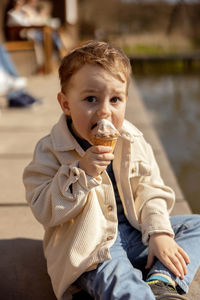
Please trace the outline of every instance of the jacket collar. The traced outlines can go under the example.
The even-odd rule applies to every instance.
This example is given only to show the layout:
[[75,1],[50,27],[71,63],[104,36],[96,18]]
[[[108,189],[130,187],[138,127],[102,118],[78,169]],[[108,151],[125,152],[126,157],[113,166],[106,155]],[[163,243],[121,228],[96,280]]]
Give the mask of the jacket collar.
[[[54,126],[51,131],[51,135],[53,146],[56,151],[66,151],[75,150],[82,156],[83,156],[85,152],[78,143],[71,133],[67,125],[66,116],[62,114],[58,122]],[[119,137],[125,139],[131,142],[131,143],[134,142],[134,138],[137,137],[142,136],[142,134],[136,127],[126,120],[124,120],[123,125],[120,131],[121,136]]]
[[60,151],[62,152],[66,151],[75,150],[82,156],[83,156],[85,152],[78,143],[71,133],[67,125],[67,122],[65,114],[62,114],[59,120],[52,129],[51,134],[51,135],[53,146],[56,151]]
[[143,136],[142,132],[133,125],[133,124],[126,120],[124,120],[122,127],[120,131],[121,137],[131,142],[132,143],[133,143],[135,138],[138,137],[139,137]]

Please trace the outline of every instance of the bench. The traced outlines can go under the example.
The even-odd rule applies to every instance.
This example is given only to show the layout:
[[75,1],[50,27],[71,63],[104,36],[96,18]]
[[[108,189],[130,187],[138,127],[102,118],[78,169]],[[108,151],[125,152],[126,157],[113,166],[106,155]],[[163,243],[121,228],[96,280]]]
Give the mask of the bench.
[[33,29],[39,29],[43,30],[44,36],[44,46],[43,44],[44,50],[44,72],[45,74],[49,74],[52,70],[52,54],[53,48],[51,36],[52,29],[48,26],[31,26],[27,27],[19,26],[14,26],[12,27],[7,27],[7,33],[8,39],[4,44],[7,50],[13,53],[14,52],[24,51],[31,50],[35,52],[34,49],[34,43],[33,41],[25,40],[20,40],[20,33],[22,30]]
[[[17,300],[56,300],[56,298],[52,288],[50,278],[47,273],[46,261],[44,257],[42,245],[42,241],[40,240],[25,238],[16,238],[12,239],[0,239],[0,255],[1,259],[0,266],[0,272],[1,276],[0,285],[0,300],[6,300],[10,299]],[[67,300],[73,299],[75,300],[82,299],[88,300],[92,298],[77,287],[72,285],[66,293],[64,299]]]

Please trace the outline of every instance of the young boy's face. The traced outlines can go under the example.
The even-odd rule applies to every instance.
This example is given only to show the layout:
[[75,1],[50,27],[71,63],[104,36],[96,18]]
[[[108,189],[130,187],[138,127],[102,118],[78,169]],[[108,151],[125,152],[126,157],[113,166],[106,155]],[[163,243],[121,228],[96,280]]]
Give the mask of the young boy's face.
[[68,84],[68,88],[66,94],[60,93],[58,95],[58,99],[64,113],[72,118],[72,127],[77,136],[88,141],[93,125],[97,123],[101,119],[107,119],[112,122],[116,129],[120,130],[124,119],[127,97],[127,82],[124,75],[121,73],[119,78],[114,76],[109,72],[99,66],[86,64],[72,76]]

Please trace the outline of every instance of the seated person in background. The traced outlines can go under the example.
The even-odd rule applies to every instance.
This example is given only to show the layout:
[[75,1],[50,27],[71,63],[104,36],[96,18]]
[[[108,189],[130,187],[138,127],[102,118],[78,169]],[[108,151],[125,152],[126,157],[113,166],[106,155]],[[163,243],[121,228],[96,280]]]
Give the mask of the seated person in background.
[[0,96],[5,96],[8,100],[8,106],[11,107],[29,107],[33,105],[38,100],[26,92],[25,93],[24,89],[26,86],[27,80],[23,77],[19,77],[19,76],[12,61],[3,46],[0,43]]
[[[29,20],[32,26],[33,25],[43,26],[45,25],[50,26],[53,30],[52,29],[52,34],[51,36],[53,41],[54,47],[59,53],[60,57],[62,58],[66,52],[64,48],[64,46],[61,40],[57,31],[59,29],[60,25],[60,20],[56,18],[51,18],[51,13],[52,7],[48,1],[30,0],[25,0],[25,4],[23,7],[23,11],[25,11]],[[41,42],[43,41],[43,36],[42,31],[37,30],[37,32],[35,32],[35,39]]]
[[[31,0],[24,0],[25,4],[23,6],[23,10],[26,14],[27,18],[29,21],[31,25],[35,25],[42,26],[47,25],[51,27],[52,27],[51,20],[55,20],[51,18],[51,14],[52,6],[49,1]],[[58,18],[58,21],[57,26],[54,27],[56,30],[60,26],[60,22]]]
[[30,26],[30,22],[28,19],[26,15],[26,13],[22,8],[25,3],[25,0],[13,0],[9,1],[6,11],[6,25],[7,27],[18,26]]
[[52,18],[51,15],[52,6],[51,5],[48,1],[30,0],[10,0],[6,8],[5,13],[6,14],[5,18],[5,22],[8,27],[17,26],[49,26],[54,29],[58,29],[60,26],[60,20],[57,18]]
[[[51,18],[51,7],[50,3],[46,1],[41,2],[38,0],[11,0],[8,5],[6,11],[6,35],[9,39],[9,28],[15,26],[31,27],[32,26],[48,26],[52,28],[51,37],[53,43],[54,49],[57,53],[60,59],[66,54],[66,50],[61,40],[57,31],[60,25],[59,19]],[[26,39],[34,41],[37,63],[40,70],[44,63],[44,58],[43,47],[44,37],[43,30],[38,28],[30,28],[28,29],[24,29],[19,32],[18,38]]]

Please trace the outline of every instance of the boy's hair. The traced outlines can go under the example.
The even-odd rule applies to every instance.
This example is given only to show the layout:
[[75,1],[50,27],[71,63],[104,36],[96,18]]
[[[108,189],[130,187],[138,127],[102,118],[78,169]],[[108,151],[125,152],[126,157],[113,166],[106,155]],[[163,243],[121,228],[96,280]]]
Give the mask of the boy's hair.
[[71,77],[82,67],[86,64],[98,65],[110,72],[115,76],[121,79],[120,74],[121,72],[125,76],[127,83],[127,91],[129,84],[131,71],[131,67],[130,62],[127,56],[121,50],[117,48],[112,46],[105,42],[95,41],[89,41],[81,46],[74,49],[67,55],[63,59],[60,66],[59,71],[59,75],[61,87],[61,92],[66,93],[67,85]]

